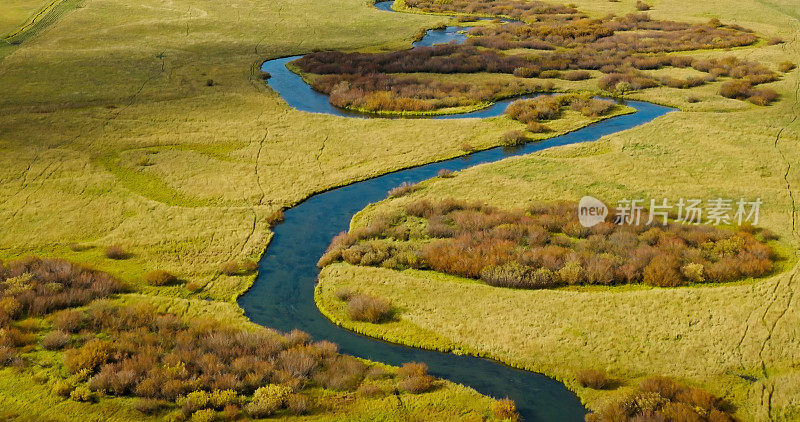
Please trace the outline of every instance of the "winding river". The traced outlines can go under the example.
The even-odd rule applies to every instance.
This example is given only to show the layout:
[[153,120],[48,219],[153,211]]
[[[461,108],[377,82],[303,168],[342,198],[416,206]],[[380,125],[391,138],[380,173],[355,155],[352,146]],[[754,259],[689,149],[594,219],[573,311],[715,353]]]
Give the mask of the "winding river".
[[[283,331],[298,329],[309,333],[317,340],[327,340],[337,343],[343,353],[393,365],[415,360],[427,363],[432,374],[473,388],[481,393],[497,397],[510,397],[516,402],[518,410],[526,421],[582,421],[586,411],[576,396],[561,383],[542,375],[509,367],[491,360],[406,347],[362,336],[343,329],[330,322],[317,309],[314,302],[314,287],[319,272],[315,264],[335,235],[347,229],[353,215],[371,203],[384,199],[388,190],[404,182],[414,183],[434,177],[442,169],[457,171],[483,163],[494,162],[507,157],[527,154],[556,146],[590,141],[646,123],[673,109],[644,102],[631,101],[626,104],[636,109],[635,113],[611,118],[570,133],[513,149],[497,148],[474,153],[466,156],[398,171],[317,194],[285,212],[285,222],[274,228],[274,236],[259,264],[258,276],[252,288],[239,299],[239,304],[252,321]],[[364,115],[342,110],[330,105],[325,96],[312,90],[299,76],[285,68],[285,64],[297,57],[290,57],[266,61],[262,68],[273,76],[267,82],[291,106],[299,110],[347,117],[368,118]],[[454,26],[441,30],[431,30],[415,46],[431,45],[440,42],[463,41],[463,35]],[[511,99],[478,111],[459,115],[429,117],[434,118],[479,118],[501,115]],[[391,1],[376,4],[379,9],[390,10]]]

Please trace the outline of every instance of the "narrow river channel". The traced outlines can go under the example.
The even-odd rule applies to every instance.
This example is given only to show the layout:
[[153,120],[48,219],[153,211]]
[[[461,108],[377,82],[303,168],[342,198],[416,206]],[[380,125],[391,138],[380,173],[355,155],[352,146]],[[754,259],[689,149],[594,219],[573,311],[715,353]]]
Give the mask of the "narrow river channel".
[[[512,368],[490,360],[405,347],[362,336],[343,329],[330,322],[317,309],[314,302],[314,287],[319,272],[315,264],[335,235],[347,229],[352,216],[369,204],[384,199],[387,191],[404,182],[414,183],[434,177],[442,169],[457,171],[480,164],[497,161],[507,157],[527,154],[556,146],[590,141],[646,123],[673,109],[644,102],[631,101],[626,104],[636,109],[635,113],[611,118],[570,133],[513,149],[496,148],[445,161],[415,167],[359,182],[314,195],[285,213],[285,222],[274,228],[274,236],[259,265],[258,276],[252,288],[239,299],[239,304],[252,321],[283,331],[295,329],[306,331],[317,340],[327,340],[337,343],[343,353],[392,365],[410,361],[425,362],[433,375],[469,386],[482,393],[501,398],[512,397],[525,421],[582,421],[586,411],[576,396],[557,381],[542,375]],[[267,82],[291,106],[301,111],[332,114],[345,117],[372,118],[339,109],[330,105],[325,96],[312,90],[299,76],[285,68],[285,64],[296,57],[266,61],[262,68],[273,76]],[[414,45],[421,46],[461,39],[458,32],[451,28],[429,31],[424,39]],[[486,109],[466,114],[432,118],[480,118],[500,115],[511,100],[497,103]],[[389,10],[390,1],[375,5],[380,9]]]

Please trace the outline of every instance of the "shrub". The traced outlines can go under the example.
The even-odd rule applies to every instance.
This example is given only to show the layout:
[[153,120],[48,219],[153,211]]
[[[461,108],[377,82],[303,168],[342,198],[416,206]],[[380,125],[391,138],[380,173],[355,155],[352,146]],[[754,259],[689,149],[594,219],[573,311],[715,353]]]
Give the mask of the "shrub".
[[636,9],[640,11],[646,11],[651,9],[651,6],[644,2],[640,0],[638,0],[635,5]]
[[440,178],[451,178],[455,177],[455,173],[451,170],[447,169],[440,169],[437,175]]
[[692,282],[699,283],[705,281],[704,274],[704,266],[699,263],[689,263],[681,267],[681,272],[686,279]]
[[117,260],[123,260],[129,258],[129,255],[125,249],[118,245],[113,245],[106,248],[104,253],[107,258]]
[[43,337],[41,341],[42,347],[48,350],[54,350],[61,349],[70,342],[71,336],[67,333],[63,331],[59,330],[55,330],[50,332]]
[[211,87],[215,85],[215,83],[213,79],[207,79],[205,83],[205,84],[207,87]]
[[220,267],[220,272],[225,275],[230,276],[235,276],[239,274],[240,270],[240,266],[237,262],[231,261],[223,263]]
[[287,397],[286,402],[287,409],[294,415],[303,415],[309,413],[311,406],[311,401],[309,397],[305,395],[301,394],[292,394]]
[[256,390],[250,403],[245,406],[245,412],[250,416],[254,418],[264,418],[272,415],[281,408],[291,392],[291,388],[285,386],[281,386],[273,384],[269,384]]
[[271,74],[270,73],[265,71],[261,71],[261,76],[262,80],[267,80],[271,78]]
[[546,133],[552,131],[549,127],[544,124],[543,124],[539,122],[533,121],[526,124],[526,130],[532,133]]
[[787,61],[783,61],[785,62],[781,62],[778,66],[778,69],[783,73],[787,73],[796,68],[796,66],[793,62]]
[[220,413],[220,418],[224,421],[233,421],[237,420],[241,412],[241,408],[236,405],[226,405]]
[[18,357],[16,349],[13,347],[3,345],[5,346],[0,346],[0,366],[9,366],[14,365],[18,363]]
[[501,420],[515,422],[519,421],[519,415],[516,408],[514,401],[506,397],[507,398],[496,400],[492,405],[492,412],[496,418]]
[[687,95],[686,101],[689,103],[697,103],[701,101],[702,100],[698,97],[694,95],[689,95],[688,97]]
[[216,412],[212,409],[201,409],[193,413],[191,419],[192,422],[213,422],[216,418]]
[[198,281],[191,281],[185,285],[186,289],[192,292],[198,292],[204,289],[205,285],[205,283]]
[[395,198],[407,195],[417,190],[418,189],[418,185],[406,182],[405,182],[396,187],[390,190],[387,195],[388,198]]
[[[676,223],[630,226],[604,222],[587,230],[578,222],[576,205],[567,203],[535,204],[525,210],[501,211],[482,204],[447,199],[436,202],[423,200],[410,202],[394,215],[377,218],[367,226],[337,237],[330,247],[338,250],[338,257],[329,256],[329,262],[344,260],[355,265],[370,265],[396,269],[413,268],[427,269],[470,278],[478,278],[493,286],[517,288],[548,288],[564,284],[594,284],[605,285],[642,282],[663,287],[678,286],[704,279],[720,282],[745,277],[760,277],[771,272],[774,252],[755,237],[764,238],[762,229],[750,227],[737,233],[727,229],[705,226],[688,226]],[[335,292],[345,301],[355,292]],[[419,221],[408,216],[424,219],[422,232]]]
[[384,391],[376,385],[372,384],[363,383],[358,387],[357,392],[360,396],[367,397],[378,397],[384,395]]
[[642,381],[637,390],[620,397],[597,412],[588,414],[586,418],[586,422],[597,422],[611,420],[657,420],[680,421],[723,421],[730,422],[735,420],[730,414],[725,411],[729,406],[718,398],[703,390],[686,386],[665,377],[651,377]]
[[68,382],[64,380],[59,380],[54,383],[52,390],[53,394],[63,397],[69,397],[74,387]]
[[80,402],[92,402],[96,400],[95,394],[86,386],[80,385],[75,388],[70,394],[70,399]]
[[746,80],[741,79],[737,79],[726,82],[721,85],[719,94],[724,97],[729,98],[744,99],[750,96],[752,87],[751,83]]
[[644,283],[654,286],[665,287],[675,287],[684,284],[678,271],[679,262],[675,257],[667,255],[660,255],[653,258],[648,265],[644,268],[643,277]]
[[356,294],[348,299],[347,304],[347,311],[348,317],[356,321],[361,321],[373,323],[379,323],[384,322],[392,318],[393,314],[392,308],[390,303],[384,299],[364,294]]
[[398,384],[398,388],[403,391],[415,394],[422,393],[427,391],[431,389],[433,379],[429,376],[412,376],[400,380]]
[[604,371],[591,369],[587,369],[585,370],[581,370],[576,373],[576,379],[581,386],[593,389],[605,389],[610,387],[612,383]]
[[518,146],[523,145],[528,141],[527,137],[524,132],[517,130],[513,130],[507,132],[502,135],[502,141],[503,145],[508,146]]
[[536,67],[519,67],[514,69],[513,74],[515,76],[525,78],[534,78],[539,75],[540,69]]
[[178,279],[175,275],[163,270],[155,270],[147,273],[144,277],[144,281],[148,284],[155,286],[164,286],[176,283]]
[[580,70],[571,70],[573,71],[568,71],[564,73],[563,78],[567,80],[574,81],[585,80],[590,78],[591,76],[588,71]]
[[257,271],[258,269],[258,263],[252,260],[246,260],[242,261],[241,266],[242,270],[246,273],[253,273]]
[[560,78],[561,76],[561,72],[557,70],[552,69],[550,70],[545,70],[539,73],[539,77],[542,78]]
[[98,339],[92,339],[78,349],[67,351],[64,358],[64,362],[67,369],[73,374],[85,370],[92,372],[108,361],[113,351],[113,347],[110,342]]
[[63,310],[56,313],[53,318],[53,324],[56,329],[68,332],[77,332],[83,324],[83,315],[80,311],[72,310]]
[[782,38],[776,37],[772,37],[767,40],[768,45],[775,45],[784,43],[784,41]]

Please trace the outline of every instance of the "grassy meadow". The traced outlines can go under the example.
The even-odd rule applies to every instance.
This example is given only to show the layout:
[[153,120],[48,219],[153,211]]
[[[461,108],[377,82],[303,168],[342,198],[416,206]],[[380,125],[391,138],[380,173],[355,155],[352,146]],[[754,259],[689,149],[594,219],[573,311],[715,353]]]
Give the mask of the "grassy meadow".
[[[410,269],[402,272],[337,264],[324,268],[317,294],[317,305],[335,322],[368,335],[418,346],[491,357],[562,380],[594,410],[628,390],[642,377],[655,374],[676,377],[729,399],[737,408],[737,415],[745,420],[796,420],[800,415],[798,356],[800,341],[796,327],[800,319],[796,304],[797,199],[800,180],[794,165],[800,158],[796,146],[800,136],[796,102],[800,76],[790,71],[779,81],[767,85],[779,91],[782,99],[766,109],[717,96],[719,82],[688,90],[659,87],[635,93],[631,97],[681,108],[646,125],[587,144],[568,146],[461,171],[454,178],[429,181],[409,196],[372,205],[353,218],[352,228],[364,226],[371,217],[422,197],[478,200],[505,209],[521,208],[533,201],[575,200],[590,194],[613,205],[621,198],[749,198],[762,198],[761,225],[781,234],[781,251],[786,258],[778,275],[734,285],[664,289],[639,287],[559,289],[525,291],[491,287],[477,281]],[[732,54],[742,58],[757,59],[776,67],[783,60],[800,61],[797,43],[798,15],[788,2],[728,2],[715,4],[679,1],[657,1],[649,13],[654,17],[688,21],[703,21],[713,17],[750,28],[765,37],[782,37],[786,43],[725,51],[701,51],[693,54],[712,58]],[[343,302],[334,295],[342,286],[389,300],[399,311],[398,320],[378,325],[348,320]],[[574,378],[577,371],[587,368],[604,370],[622,382],[620,387],[609,392],[580,387]],[[633,2],[577,1],[579,8],[597,13],[633,11]]]
[[[178,315],[248,324],[234,301],[253,282],[254,274],[226,275],[219,270],[224,263],[258,259],[268,245],[274,213],[320,191],[394,170],[463,154],[465,144],[477,149],[498,145],[502,133],[523,126],[506,118],[431,121],[427,120],[349,119],[299,112],[286,106],[260,79],[259,66],[266,59],[330,49],[373,51],[408,47],[418,31],[447,21],[444,17],[379,12],[362,0],[313,1],[197,0],[64,0],[16,45],[0,45],[0,259],[7,260],[30,254],[70,259],[112,273],[132,289],[120,302],[145,302]],[[384,326],[363,326],[369,334],[393,339],[410,334],[421,345],[490,355],[562,379],[592,406],[607,396],[575,387],[572,371],[594,365],[626,380],[654,373],[679,377],[708,387],[717,394],[729,394],[747,420],[797,416],[799,375],[794,368],[798,318],[793,305],[794,269],[765,281],[720,288],[593,292],[516,292],[428,273],[400,273],[336,265],[325,270],[318,300],[323,311],[336,320],[342,316],[326,293],[343,284],[376,293],[402,307],[401,321]],[[645,126],[592,144],[563,148],[467,171],[452,179],[430,183],[416,195],[478,198],[506,208],[533,199],[575,199],[587,193],[610,200],[627,195],[676,196],[760,196],[765,200],[761,224],[776,230],[795,249],[792,189],[800,182],[788,163],[797,162],[798,125],[794,123],[797,71],[770,85],[782,94],[782,99],[766,109],[718,96],[719,82],[690,90],[701,101],[689,103],[687,90],[656,88],[633,96],[685,109]],[[800,61],[795,41],[798,15],[790,2],[735,1],[722,4],[657,0],[652,16],[701,22],[716,17],[745,25],[766,36],[783,36],[788,43],[729,52],[775,65],[784,60]],[[57,399],[27,371],[0,370],[0,418],[141,419],[126,399],[104,399],[93,405]],[[492,401],[465,387],[449,385],[405,404],[436,420],[458,419],[461,409],[486,412]],[[371,400],[342,403],[332,398],[333,407],[315,420],[392,418],[394,403]],[[11,34],[50,2],[14,0],[0,12],[0,34]],[[591,14],[634,11],[633,1],[573,1]],[[175,273],[182,283],[161,288],[145,285],[141,276],[155,269]],[[557,134],[588,122],[568,116],[552,126]],[[125,249],[128,259],[110,260],[103,252],[111,245]],[[590,81],[561,82],[560,89],[587,87]],[[491,334],[481,320],[496,317]],[[712,57],[730,53],[711,51],[694,53]],[[610,327],[608,321],[622,315],[631,316]],[[729,332],[742,333],[741,340],[723,336]],[[360,329],[342,318],[341,324]]]

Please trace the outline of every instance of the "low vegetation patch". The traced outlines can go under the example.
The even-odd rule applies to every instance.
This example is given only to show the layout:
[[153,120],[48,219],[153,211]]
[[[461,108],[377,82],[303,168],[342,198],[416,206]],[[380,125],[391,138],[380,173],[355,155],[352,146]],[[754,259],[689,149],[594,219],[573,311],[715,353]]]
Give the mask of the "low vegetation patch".
[[607,374],[603,371],[594,369],[587,369],[576,372],[576,379],[581,386],[594,389],[605,389],[611,387],[613,384],[613,380],[609,378]]
[[586,422],[599,422],[627,420],[691,421],[727,422],[736,420],[731,414],[731,406],[721,399],[702,389],[688,386],[665,377],[652,377],[641,381],[637,390],[595,412],[586,415]]
[[[416,394],[431,390],[436,383],[424,364],[408,363],[393,374],[391,370],[375,367],[353,357],[339,354],[337,345],[325,341],[313,342],[308,334],[297,330],[284,334],[262,327],[236,327],[213,320],[185,320],[173,314],[158,312],[147,304],[123,305],[103,299],[121,290],[121,285],[108,275],[62,260],[30,257],[0,265],[0,365],[25,365],[36,361],[35,355],[22,355],[36,350],[37,338],[42,349],[59,354],[64,368],[42,378],[50,387],[53,394],[79,402],[96,402],[108,396],[138,397],[134,407],[144,414],[155,415],[171,412],[170,420],[236,420],[243,417],[258,418],[310,414],[326,411],[329,404],[324,398],[334,394],[344,400],[354,399],[362,387],[372,390],[371,396],[382,396],[396,390]],[[362,320],[380,322],[391,315],[391,307],[385,300],[362,294],[347,294],[348,302]],[[161,270],[145,276],[154,285],[172,276]]]
[[477,279],[494,286],[518,288],[545,288],[578,284],[611,285],[637,283],[663,287],[683,286],[690,283],[729,282],[749,277],[763,277],[772,271],[776,253],[764,241],[773,237],[770,232],[748,226],[726,228],[683,224],[672,220],[650,219],[645,213],[638,224],[614,224],[612,211],[606,221],[587,229],[578,222],[576,203],[538,203],[523,210],[505,211],[481,204],[448,199],[435,202],[423,199],[411,202],[395,214],[375,217],[369,225],[337,236],[319,263],[320,267],[339,260],[355,265],[378,266],[400,270],[409,268],[426,269]]
[[[542,95],[535,98],[515,101],[506,108],[505,114],[511,118],[526,124],[528,131],[535,133],[546,132],[547,128],[542,122],[559,118],[566,107],[579,112],[585,117],[596,118],[606,115],[616,107],[616,102],[609,100],[594,98],[590,95],[583,95],[569,94],[567,95]],[[509,143],[505,138],[504,143]]]
[[[474,106],[501,98],[532,92],[548,91],[548,86],[509,81],[484,81],[479,83],[445,82],[430,74],[477,73],[507,73],[522,78],[557,78],[574,81],[592,78],[589,70],[598,70],[603,74],[597,81],[599,88],[617,94],[661,85],[676,88],[689,88],[705,84],[721,77],[731,77],[735,83],[748,83],[747,96],[735,95],[730,98],[749,99],[756,104],[765,105],[774,100],[768,93],[755,90],[754,86],[779,79],[778,74],[758,62],[741,60],[731,56],[720,59],[699,59],[670,53],[703,49],[723,49],[754,44],[759,38],[751,31],[736,25],[726,25],[715,18],[704,24],[695,24],[653,19],[646,13],[591,18],[572,7],[520,1],[463,1],[439,2],[414,0],[405,2],[409,7],[430,13],[458,13],[509,17],[521,20],[516,22],[497,22],[471,28],[464,44],[445,44],[400,51],[376,53],[314,52],[294,62],[303,72],[316,75],[312,80],[312,88],[329,95],[330,102],[335,106],[373,112],[385,111],[429,112],[445,108]],[[641,71],[667,67],[692,68],[704,72],[703,76],[686,78],[654,77]],[[643,12],[651,7],[639,1],[636,8]]]

